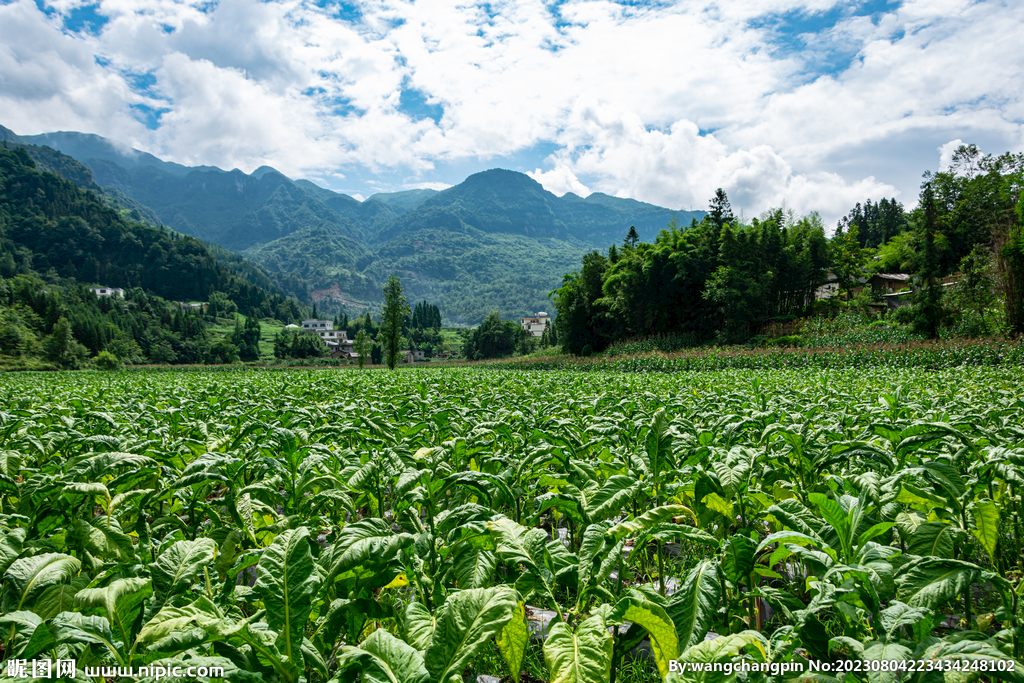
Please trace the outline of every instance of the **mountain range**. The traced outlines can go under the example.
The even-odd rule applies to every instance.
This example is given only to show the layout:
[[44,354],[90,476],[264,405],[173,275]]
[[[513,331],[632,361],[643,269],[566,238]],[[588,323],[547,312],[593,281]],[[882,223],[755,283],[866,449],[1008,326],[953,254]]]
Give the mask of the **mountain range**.
[[426,300],[437,305],[450,323],[474,324],[495,308],[505,316],[525,315],[548,307],[547,294],[561,284],[563,275],[577,268],[584,253],[620,242],[633,225],[644,240],[650,240],[675,217],[684,226],[705,212],[675,211],[637,201],[595,193],[583,198],[571,193],[558,197],[525,174],[496,168],[472,175],[461,183],[442,191],[424,189],[376,194],[363,201],[319,186],[309,180],[294,180],[265,165],[249,174],[207,166],[189,167],[164,160],[95,135],[64,131],[21,137],[0,125],[0,140],[56,150],[81,162],[91,171],[91,178],[62,174],[57,154],[42,162],[43,151],[34,152],[36,162],[84,187],[101,190],[137,220],[155,222],[242,255],[277,275],[278,284],[301,277],[310,289],[294,284],[292,294],[311,297],[323,312],[344,309],[351,315],[379,306],[382,282],[393,272],[399,275],[410,300]]

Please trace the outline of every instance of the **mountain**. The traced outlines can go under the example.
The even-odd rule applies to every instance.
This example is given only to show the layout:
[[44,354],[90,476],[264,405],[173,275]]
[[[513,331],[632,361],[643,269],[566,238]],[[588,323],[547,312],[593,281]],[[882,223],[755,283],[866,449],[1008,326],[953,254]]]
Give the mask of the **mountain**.
[[94,134],[61,131],[20,137],[23,143],[49,147],[91,166],[90,160],[101,160],[111,162],[127,169],[146,167],[158,168],[174,175],[186,175],[194,170],[224,172],[220,169],[206,166],[188,167],[172,162],[163,161],[151,154],[134,149]]
[[390,193],[378,193],[370,196],[368,201],[377,201],[388,205],[398,213],[404,213],[418,207],[438,192],[436,190],[428,189],[414,189]]
[[525,174],[501,169],[493,169],[469,176],[463,183],[437,193],[403,215],[393,224],[373,239],[374,244],[382,244],[403,233],[445,224],[462,223],[487,233],[516,234],[534,238],[575,239],[599,248],[620,241],[631,225],[636,227],[642,239],[652,239],[675,216],[686,224],[691,215],[699,218],[704,212],[677,212],[633,200],[616,198],[601,194],[583,199],[573,194],[558,197]]
[[[12,277],[20,272],[48,273],[84,284],[97,284],[125,289],[137,287],[168,300],[207,300],[212,292],[224,292],[245,313],[288,320],[304,313],[303,308],[274,287],[258,287],[219,263],[214,255],[198,240],[129,221],[117,211],[103,204],[95,193],[53,173],[39,170],[25,146],[0,147],[0,252],[0,276]],[[75,162],[70,160],[64,165],[73,166]]]
[[597,193],[584,198],[571,193],[559,198],[525,174],[496,168],[469,176],[464,182],[442,191],[424,189],[375,194],[363,201],[321,187],[308,180],[291,180],[267,165],[250,174],[207,167],[184,167],[95,136],[63,132],[18,138],[25,143],[45,142],[77,158],[91,171],[93,182],[109,195],[123,198],[121,206],[144,207],[170,228],[240,253],[274,273],[305,279],[321,311],[380,303],[382,282],[392,273],[398,273],[410,298],[436,303],[450,322],[477,323],[493,308],[513,317],[548,308],[547,293],[561,285],[563,275],[577,268],[583,253],[621,242],[631,225],[636,227],[642,240],[652,240],[674,217],[684,226],[705,212],[683,212]]

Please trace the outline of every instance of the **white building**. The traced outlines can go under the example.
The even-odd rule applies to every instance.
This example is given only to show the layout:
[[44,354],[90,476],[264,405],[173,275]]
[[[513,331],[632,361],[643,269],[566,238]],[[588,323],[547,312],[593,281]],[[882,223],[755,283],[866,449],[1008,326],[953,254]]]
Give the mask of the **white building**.
[[124,290],[120,288],[98,287],[90,287],[89,289],[98,297],[117,297],[124,298]]
[[545,312],[541,311],[534,316],[521,318],[521,324],[522,328],[527,331],[531,337],[541,337],[544,331],[550,323],[551,317]]
[[347,338],[347,332],[344,330],[333,330],[333,321],[329,320],[319,320],[312,319],[302,321],[302,331],[314,332],[324,340],[330,348],[334,349],[341,345],[352,345]]

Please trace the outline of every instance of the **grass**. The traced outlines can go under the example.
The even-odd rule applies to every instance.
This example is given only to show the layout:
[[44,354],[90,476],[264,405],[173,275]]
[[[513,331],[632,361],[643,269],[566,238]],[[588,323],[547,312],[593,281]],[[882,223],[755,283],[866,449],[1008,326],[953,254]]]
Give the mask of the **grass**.
[[[282,332],[286,326],[282,323],[275,320],[262,319],[260,323],[261,327],[261,334],[259,346],[260,354],[260,360],[274,360],[273,345],[274,336]],[[234,319],[222,317],[208,325],[208,330],[220,336],[229,336],[234,332],[235,326]],[[241,314],[236,314],[244,326],[247,317]]]

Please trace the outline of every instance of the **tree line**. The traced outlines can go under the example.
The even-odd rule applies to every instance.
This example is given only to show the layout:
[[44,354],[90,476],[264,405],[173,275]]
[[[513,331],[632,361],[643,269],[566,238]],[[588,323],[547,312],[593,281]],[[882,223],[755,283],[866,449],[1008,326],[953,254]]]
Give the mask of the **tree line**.
[[[801,217],[779,207],[745,223],[733,214],[726,193],[720,188],[711,200],[707,217],[683,227],[674,220],[650,243],[642,243],[632,228],[621,244],[585,255],[579,270],[565,275],[561,286],[551,294],[557,310],[556,330],[564,351],[587,356],[623,339],[674,334],[691,344],[743,342],[763,333],[772,323],[834,310],[844,305],[869,305],[870,288],[864,288],[865,280],[877,271],[913,274],[914,304],[899,316],[930,337],[955,318],[976,314],[985,317],[987,299],[999,303],[1007,332],[1024,333],[1024,237],[1024,206],[1019,195],[1024,182],[1024,154],[982,155],[973,144],[958,148],[949,169],[925,175],[918,206],[909,212],[895,198],[855,205],[829,238],[817,212]],[[831,279],[838,280],[841,296],[822,304],[815,291]],[[962,283],[943,295],[942,280],[952,277]]]

